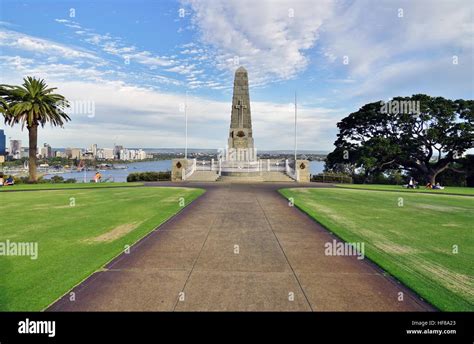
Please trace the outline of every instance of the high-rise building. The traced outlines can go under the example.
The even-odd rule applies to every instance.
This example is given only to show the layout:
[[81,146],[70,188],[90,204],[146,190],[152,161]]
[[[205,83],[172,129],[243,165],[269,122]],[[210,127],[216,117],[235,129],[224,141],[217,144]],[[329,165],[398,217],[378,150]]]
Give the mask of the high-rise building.
[[113,160],[114,158],[114,149],[112,148],[101,148],[103,149],[99,149],[97,153],[97,157],[98,159]]
[[97,156],[97,152],[98,148],[97,144],[93,144],[91,147],[91,151],[94,158],[95,157]]
[[65,152],[60,151],[56,151],[55,153],[55,157],[62,158],[67,158],[67,156]]
[[53,156],[51,147],[49,144],[45,143],[44,142],[43,148],[42,146],[39,150],[39,155],[43,158],[50,158]]
[[6,136],[3,129],[0,129],[0,155],[5,155],[6,153]]
[[79,148],[66,148],[65,151],[65,155],[70,159],[81,159],[82,154],[82,150]]
[[10,148],[9,152],[13,159],[21,159],[22,155],[22,151],[21,140],[10,140]]
[[120,155],[120,151],[124,149],[125,148],[121,145],[115,145],[114,148],[113,152],[114,158],[115,159],[121,159]]
[[145,160],[147,157],[147,153],[144,151],[140,149],[138,152],[138,158],[136,159],[141,160]]

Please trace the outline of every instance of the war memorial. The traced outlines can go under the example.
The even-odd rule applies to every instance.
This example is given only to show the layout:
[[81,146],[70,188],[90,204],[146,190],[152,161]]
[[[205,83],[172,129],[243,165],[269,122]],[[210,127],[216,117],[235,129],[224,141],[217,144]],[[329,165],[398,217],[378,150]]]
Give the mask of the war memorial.
[[226,148],[219,150],[218,159],[209,161],[198,161],[194,159],[172,159],[172,181],[195,181],[199,182],[206,181],[251,182],[310,182],[309,165],[308,160],[296,160],[261,159],[257,158],[257,149],[254,144],[249,90],[248,71],[243,67],[239,67],[235,72],[229,133]]

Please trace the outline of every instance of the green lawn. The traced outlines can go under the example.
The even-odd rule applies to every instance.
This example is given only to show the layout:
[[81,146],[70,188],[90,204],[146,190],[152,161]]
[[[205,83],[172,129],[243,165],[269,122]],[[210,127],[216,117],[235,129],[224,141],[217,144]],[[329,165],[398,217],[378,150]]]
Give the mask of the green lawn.
[[[304,189],[283,189],[279,191],[287,198],[293,197],[296,205],[330,230],[347,242],[365,242],[365,255],[441,310],[452,311],[474,311],[474,198],[463,196],[438,196],[429,194],[400,192],[387,192],[332,188]],[[453,255],[453,245],[458,245],[459,253]],[[403,206],[399,206],[399,201],[403,201]]]
[[38,190],[61,189],[68,189],[99,188],[122,187],[127,187],[140,186],[144,184],[139,182],[129,183],[125,182],[109,183],[72,183],[42,184],[19,184],[11,186],[6,186],[0,187],[0,192],[4,191],[5,192],[19,190],[23,191],[26,190]]
[[116,188],[91,189],[23,192],[0,192],[0,201],[2,205],[2,216],[0,216],[0,242],[38,242],[38,252],[36,261],[24,256],[0,256],[0,311],[41,310],[123,251],[125,245],[131,245],[183,208],[179,203],[182,196],[186,205],[205,191],[201,189],[144,187]]
[[437,194],[447,194],[470,195],[474,195],[474,188],[470,187],[451,187],[449,186],[439,190],[425,189],[423,185],[418,189],[407,189],[400,185],[391,185],[369,184],[334,184],[334,186],[345,188],[358,189],[376,190],[385,191],[392,191],[409,192],[413,193],[417,192]]

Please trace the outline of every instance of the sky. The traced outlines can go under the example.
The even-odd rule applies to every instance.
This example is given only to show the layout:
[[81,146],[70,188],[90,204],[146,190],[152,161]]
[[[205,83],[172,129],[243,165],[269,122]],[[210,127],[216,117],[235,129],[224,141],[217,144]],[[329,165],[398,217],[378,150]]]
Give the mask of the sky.
[[[473,99],[474,81],[473,39],[474,35],[474,3],[468,0],[347,1],[311,0],[217,0],[147,1],[141,0],[51,1],[47,0],[27,1],[0,0],[0,84],[20,84],[25,76],[41,77],[71,102],[70,116],[73,120],[61,128],[46,127],[39,132],[39,144],[46,142],[55,147],[89,147],[93,142],[104,148],[119,144],[127,147],[158,148],[184,147],[185,120],[184,103],[188,114],[188,146],[194,148],[222,148],[226,145],[230,120],[233,74],[240,65],[248,69],[254,141],[257,149],[267,150],[292,149],[294,144],[294,98],[297,93],[298,115],[298,149],[331,151],[337,134],[337,122],[366,103],[421,93],[453,99]],[[9,137],[27,142],[27,132],[0,124]]]

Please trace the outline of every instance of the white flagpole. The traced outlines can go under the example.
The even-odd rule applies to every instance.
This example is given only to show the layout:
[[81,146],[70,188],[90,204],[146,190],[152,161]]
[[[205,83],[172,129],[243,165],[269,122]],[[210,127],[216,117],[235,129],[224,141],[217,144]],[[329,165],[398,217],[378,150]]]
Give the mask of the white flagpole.
[[294,127],[294,152],[295,168],[295,172],[296,170],[297,150],[297,95],[295,90],[295,108]]
[[187,160],[188,141],[188,126],[187,109],[187,95],[188,91],[186,91],[185,96],[185,104],[184,108],[185,116],[185,159]]

